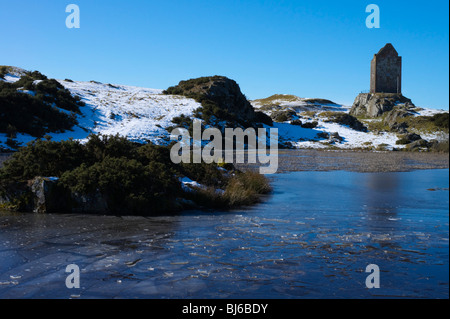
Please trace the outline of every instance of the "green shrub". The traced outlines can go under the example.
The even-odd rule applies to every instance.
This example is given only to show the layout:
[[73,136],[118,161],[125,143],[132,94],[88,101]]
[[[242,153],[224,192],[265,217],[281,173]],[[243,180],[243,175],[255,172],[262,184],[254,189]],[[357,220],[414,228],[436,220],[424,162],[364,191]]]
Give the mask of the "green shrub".
[[209,186],[220,187],[224,187],[227,182],[227,178],[224,176],[223,172],[217,169],[217,164],[213,163],[209,164],[203,163],[193,164],[195,163],[181,163],[181,173],[186,176],[193,180],[205,185]]
[[18,149],[20,146],[22,144],[12,138],[10,137],[8,137],[5,144],[11,148],[14,149]]
[[10,159],[4,163],[4,167],[2,168],[0,178],[18,181],[24,181],[32,179],[37,176],[60,176],[65,172],[69,170],[73,170],[87,160],[87,155],[85,152],[85,147],[77,141],[69,141],[55,142],[49,141],[37,140],[18,150],[20,151],[14,153]]
[[7,73],[7,67],[5,66],[0,66],[0,79],[4,79],[4,78]]
[[412,142],[408,139],[404,137],[402,137],[396,141],[396,144],[399,145],[406,145]]
[[314,122],[307,122],[302,124],[301,126],[302,128],[313,129],[317,127],[318,126],[318,122],[316,121],[312,121]]
[[437,128],[448,130],[449,128],[449,113],[440,113],[432,116],[430,120],[434,123]]
[[72,171],[66,172],[61,177],[61,184],[74,192],[85,194],[94,193],[98,190],[107,200],[108,206],[112,212],[119,212],[136,213],[147,211],[152,213],[159,212],[158,206],[162,201],[172,199],[181,191],[179,182],[170,173],[165,170],[165,164],[154,162],[148,165],[144,165],[136,160],[123,157],[113,157],[107,156],[101,162],[97,162],[90,166],[84,164]]
[[[102,196],[106,201],[110,214],[135,214],[144,215],[175,211],[183,207],[179,200],[181,198],[188,199],[203,207],[215,208],[220,207],[224,208],[253,203],[259,199],[258,195],[269,191],[270,187],[264,176],[253,173],[240,173],[230,164],[225,165],[211,164],[174,164],[170,159],[170,147],[150,144],[143,145],[132,142],[123,137],[111,136],[91,135],[85,145],[73,140],[58,142],[47,140],[37,140],[23,147],[8,160],[0,170],[0,192],[22,185],[38,176],[59,178],[58,187],[62,188],[64,197],[74,200],[74,194],[86,196]],[[183,192],[179,178],[186,176],[205,186],[192,192]],[[218,189],[226,192],[216,191]]]
[[[0,104],[2,108],[0,115],[0,132],[8,133],[9,127],[15,127],[16,132],[28,134],[37,137],[41,137],[47,133],[52,132],[62,132],[71,128],[77,124],[76,115],[81,113],[79,107],[84,105],[79,97],[74,97],[60,84],[56,80],[50,79],[38,72],[28,72],[28,73],[20,78],[17,82],[13,83],[0,82]],[[25,89],[33,92],[33,94],[17,91],[20,89]],[[70,113],[59,110],[57,107],[70,112]],[[36,84],[33,82],[37,80],[41,81]]]
[[426,132],[433,133],[441,131],[445,132],[449,132],[449,113],[439,113],[432,116],[407,116],[409,117],[398,119],[399,123],[406,123],[409,129],[409,130],[413,130],[417,132]]
[[296,112],[292,110],[286,109],[288,110],[284,110],[272,112],[271,117],[275,122],[282,122],[291,121],[295,116],[296,118]]
[[434,152],[443,153],[449,153],[449,141],[447,140],[445,141],[437,141],[431,145],[430,150],[430,151]]

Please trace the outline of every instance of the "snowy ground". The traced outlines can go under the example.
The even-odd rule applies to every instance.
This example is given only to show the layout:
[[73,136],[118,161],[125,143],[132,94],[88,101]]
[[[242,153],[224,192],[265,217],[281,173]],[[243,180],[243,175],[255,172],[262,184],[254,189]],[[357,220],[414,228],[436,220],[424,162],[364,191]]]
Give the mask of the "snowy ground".
[[[180,96],[162,94],[162,90],[120,85],[114,85],[95,82],[81,82],[60,80],[59,82],[73,94],[80,96],[87,105],[81,108],[82,114],[78,116],[79,124],[70,131],[62,133],[50,133],[54,142],[71,138],[81,140],[85,140],[90,133],[99,133],[107,135],[119,134],[133,140],[142,142],[149,141],[159,144],[165,144],[169,138],[169,133],[165,128],[173,126],[172,119],[182,114],[189,116],[201,105],[194,100]],[[340,143],[335,143],[331,146],[346,149],[357,148],[376,147],[381,144],[385,144],[387,149],[400,146],[395,144],[398,138],[395,133],[387,133],[359,132],[345,126],[334,123],[328,123],[317,117],[309,121],[316,120],[320,123],[315,129],[307,129],[286,123],[274,123],[274,127],[278,129],[280,140],[289,141],[294,146],[300,148],[330,148],[329,140],[317,137],[318,133],[323,132],[332,133],[337,132],[344,140]],[[349,112],[349,107],[345,105],[312,103],[311,100],[288,95],[284,101],[282,94],[280,100],[272,100],[271,103],[295,110],[300,113],[307,111],[336,111]],[[22,71],[18,68],[15,74],[7,74],[4,79],[9,82],[16,82],[20,77]],[[18,134],[16,140],[24,145],[35,138],[25,134]],[[416,115],[430,115],[444,111],[430,109],[423,109]],[[5,144],[7,135],[0,133],[0,147],[8,148]],[[449,136],[434,136],[426,133],[423,137],[429,139],[437,138],[442,139]],[[263,105],[257,101],[252,101],[253,106],[258,110]],[[261,108],[269,115],[271,111]]]
[[[106,135],[114,135],[118,134],[139,142],[150,141],[160,144],[166,142],[170,135],[164,128],[172,126],[172,119],[182,114],[189,116],[193,111],[201,106],[195,100],[179,96],[163,95],[162,90],[120,85],[103,84],[96,82],[73,82],[60,80],[59,82],[73,94],[81,97],[86,106],[80,108],[82,114],[78,116],[79,124],[70,131],[62,133],[48,133],[54,141],[66,140],[70,138],[84,140],[91,133],[100,133]],[[20,143],[26,144],[36,138],[26,134],[18,134],[16,140]],[[9,82],[16,82],[20,77],[7,74],[4,79]],[[0,133],[0,144],[6,148],[6,134]]]
[[[86,82],[75,82],[59,81],[74,94],[80,96],[87,106],[83,108],[83,117],[79,119],[81,127],[88,128],[90,132],[112,135],[118,134],[137,141],[145,141],[149,140],[161,144],[169,135],[165,128],[173,125],[172,119],[182,114],[188,116],[201,105],[194,100],[180,96],[168,95],[163,95],[162,90],[141,88],[137,87]],[[81,138],[87,137],[85,133]]]
[[[395,145],[398,138],[397,133],[385,132],[362,132],[354,130],[347,126],[334,123],[327,122],[325,118],[315,117],[305,121],[304,119],[310,117],[310,111],[319,113],[324,111],[343,112],[348,113],[351,107],[338,104],[329,104],[311,103],[310,101],[315,99],[303,98],[290,95],[280,95],[277,99],[272,99],[267,103],[266,99],[251,101],[254,108],[259,109],[269,115],[274,111],[277,111],[290,109],[296,111],[303,123],[315,121],[319,123],[317,127],[313,129],[306,129],[299,126],[291,125],[289,121],[282,123],[274,123],[274,127],[278,128],[280,139],[284,141],[289,141],[294,147],[300,148],[326,149],[331,147],[345,149],[355,149],[376,148],[382,144],[384,150],[391,150],[394,148],[404,148],[404,145]],[[337,132],[344,140],[339,143],[332,143],[327,139],[321,138],[316,135],[322,132],[333,133]],[[430,116],[438,113],[449,112],[442,110],[422,108],[417,110],[416,116]],[[429,140],[436,139],[440,140],[448,139],[448,134],[433,134],[421,133],[422,138]],[[380,119],[370,119],[364,121],[380,121]],[[276,106],[271,109],[270,105]]]
[[290,141],[292,145],[298,148],[310,148],[325,149],[330,147],[329,141],[328,139],[320,138],[316,135],[322,132],[333,133],[337,132],[344,140],[340,143],[333,143],[332,146],[344,149],[363,148],[374,146],[376,147],[382,144],[387,145],[385,149],[391,149],[394,147],[400,147],[394,143],[399,139],[395,133],[389,133],[385,132],[378,134],[370,132],[362,132],[356,131],[346,126],[334,123],[327,123],[321,119],[318,119],[319,125],[314,129],[306,129],[299,126],[291,125],[287,123],[274,123],[274,127],[278,128],[280,137],[285,141]]

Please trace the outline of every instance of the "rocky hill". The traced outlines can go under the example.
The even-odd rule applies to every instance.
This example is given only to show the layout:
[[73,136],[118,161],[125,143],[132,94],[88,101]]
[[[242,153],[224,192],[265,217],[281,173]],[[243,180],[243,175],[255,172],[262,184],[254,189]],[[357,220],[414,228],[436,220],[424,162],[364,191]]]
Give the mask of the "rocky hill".
[[217,125],[222,121],[227,121],[226,126],[233,127],[239,126],[248,127],[254,127],[261,123],[271,125],[272,121],[262,113],[256,111],[241,91],[239,86],[235,81],[223,76],[214,76],[210,77],[204,77],[182,81],[177,85],[169,88],[163,92],[164,94],[175,95],[180,95],[195,99],[198,102],[203,106],[194,114],[202,119],[208,124],[213,125]]

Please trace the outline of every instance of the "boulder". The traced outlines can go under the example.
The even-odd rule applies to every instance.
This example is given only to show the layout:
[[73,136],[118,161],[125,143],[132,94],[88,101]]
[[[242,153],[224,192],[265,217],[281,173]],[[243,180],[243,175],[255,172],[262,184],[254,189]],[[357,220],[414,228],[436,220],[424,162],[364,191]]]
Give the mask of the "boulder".
[[397,107],[395,107],[395,108],[387,113],[383,122],[383,123],[389,127],[391,131],[393,131],[401,133],[405,133],[407,132],[408,124],[404,122],[402,122],[399,120],[407,117],[412,116],[414,115],[406,109]]
[[326,132],[319,132],[317,135],[318,138],[327,139],[331,138],[330,137],[330,134]]
[[396,132],[403,134],[405,134],[409,131],[407,130],[409,126],[408,125],[406,122],[402,122],[400,123],[394,122],[393,124],[389,126],[391,131]]
[[383,113],[391,111],[395,106],[400,106],[405,109],[410,109],[415,107],[411,100],[405,97],[401,94],[389,93],[360,93],[356,98],[351,109],[349,114],[355,116],[366,117],[373,118],[381,116]]
[[409,144],[416,141],[421,140],[422,140],[422,137],[420,135],[413,133],[409,133],[402,136],[400,136],[399,140],[396,141],[396,144],[399,145],[404,145]]
[[175,94],[182,95],[193,98],[202,103],[203,108],[208,105],[214,105],[213,109],[217,108],[221,110],[217,115],[226,114],[230,115],[239,123],[258,123],[261,117],[257,115],[253,107],[241,91],[239,86],[235,81],[223,76],[211,76],[209,77],[203,77],[179,82],[178,85],[171,87],[164,91],[165,94]]
[[332,122],[347,126],[353,129],[354,130],[363,132],[367,132],[367,128],[355,117],[349,114],[341,112],[334,112],[330,114],[328,119],[327,122]]
[[316,121],[312,121],[314,122],[306,122],[301,125],[302,128],[313,129],[317,127],[319,123]]
[[330,134],[330,142],[335,143],[341,143],[344,139],[344,138],[340,136],[338,132],[335,132]]
[[10,210],[17,211],[33,212],[38,214],[73,213],[97,213],[99,214],[108,212],[108,207],[106,199],[99,191],[86,195],[81,195],[77,193],[71,193],[66,188],[61,187],[57,178],[45,177],[36,177],[26,183],[12,183],[6,189],[2,189],[0,193],[0,205]]
[[287,110],[278,111],[272,112],[271,117],[274,122],[284,122],[293,120],[297,117],[297,113],[295,111],[287,109]]
[[426,150],[430,147],[430,143],[422,138],[411,143],[406,146],[406,150],[411,151],[419,151],[423,149],[427,149]]
[[344,138],[340,136],[338,132],[329,133],[325,132],[320,132],[316,135],[318,138],[327,139],[329,144],[341,143],[344,139]]
[[67,210],[68,203],[67,196],[64,196],[64,190],[58,187],[58,178],[40,177],[36,177],[28,183],[30,189],[33,196],[33,207],[32,211],[35,213],[56,213]]

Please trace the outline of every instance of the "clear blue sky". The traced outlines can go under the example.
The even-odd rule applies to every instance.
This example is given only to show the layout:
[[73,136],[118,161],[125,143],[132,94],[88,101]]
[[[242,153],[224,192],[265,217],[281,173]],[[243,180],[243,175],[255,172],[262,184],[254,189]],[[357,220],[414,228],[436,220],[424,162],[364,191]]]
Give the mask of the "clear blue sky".
[[[38,70],[50,77],[60,79],[69,78],[82,81],[96,80],[107,83],[123,84],[164,89],[185,79],[209,75],[224,75],[237,81],[249,99],[263,98],[276,93],[293,94],[303,97],[318,97],[331,99],[340,103],[351,104],[358,93],[369,88],[370,61],[375,53],[388,42],[392,43],[403,58],[403,93],[419,106],[449,109],[449,4],[447,0],[410,1],[360,0],[353,1],[317,0],[306,1],[208,0],[147,0],[143,1],[105,0],[26,0],[20,1],[0,0],[0,64],[17,66],[30,70]],[[81,11],[81,29],[66,29],[65,22],[67,15],[64,8],[71,3],[77,4]],[[381,29],[366,29],[366,5],[376,3],[381,10]]]

